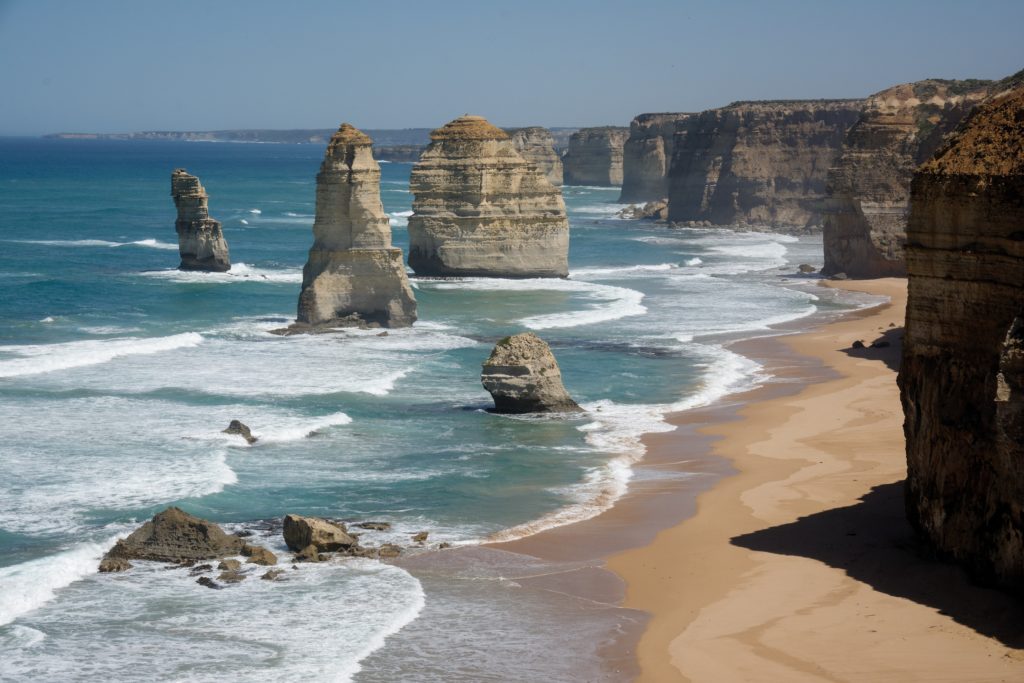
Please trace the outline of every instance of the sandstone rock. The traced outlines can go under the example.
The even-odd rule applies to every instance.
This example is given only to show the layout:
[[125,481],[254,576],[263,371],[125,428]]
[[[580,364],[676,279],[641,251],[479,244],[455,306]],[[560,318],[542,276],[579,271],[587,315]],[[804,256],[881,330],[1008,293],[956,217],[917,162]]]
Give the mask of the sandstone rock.
[[514,147],[526,161],[535,165],[543,172],[549,183],[555,186],[560,186],[563,182],[563,166],[561,158],[554,149],[555,144],[553,136],[546,128],[538,127],[519,128],[505,129],[511,140]]
[[518,154],[505,133],[480,117],[467,115],[451,122],[431,133],[432,142],[412,171],[409,187],[414,195],[413,212],[408,225],[410,243],[409,264],[420,276],[565,277],[568,273],[568,221],[560,191],[548,182],[541,171]]
[[911,206],[905,250],[909,281],[906,329],[899,380],[904,411],[908,469],[906,505],[910,522],[939,553],[966,564],[977,577],[1024,592],[1024,393],[1021,351],[1024,339],[1024,71],[993,88],[994,95],[969,115],[944,147],[915,173],[911,186]]
[[332,138],[317,177],[316,216],[313,228],[314,243],[303,271],[303,285],[299,299],[297,320],[300,324],[336,326],[347,324],[373,324],[390,327],[409,327],[416,319],[416,304],[404,267],[401,250],[392,246],[390,226],[380,199],[380,167],[373,157],[370,138],[350,125],[344,123]]
[[212,579],[204,576],[197,579],[196,582],[200,585],[213,589],[222,589],[223,587]]
[[401,553],[401,549],[399,546],[392,544],[384,544],[379,548],[377,553],[380,558],[384,558],[386,559],[398,557]]
[[232,420],[227,428],[222,433],[242,436],[249,444],[255,443],[258,439],[257,437],[253,436],[249,427],[238,420]]
[[246,575],[237,570],[227,570],[218,575],[217,579],[222,582],[227,583],[239,583],[243,581],[247,578]]
[[697,115],[692,113],[651,113],[638,115],[631,121],[629,136],[624,145],[622,190],[619,203],[652,201],[669,195],[668,172],[674,149],[677,123],[687,120]]
[[278,578],[286,573],[284,570],[269,570],[260,576],[261,580],[265,580],[272,581],[278,580]]
[[99,572],[104,573],[113,573],[126,571],[134,566],[126,559],[113,557],[104,557],[101,561],[99,567]]
[[298,562],[320,562],[320,556],[315,545],[309,544],[296,552],[293,558],[293,561]]
[[181,261],[178,269],[218,272],[224,272],[230,270],[230,261],[227,243],[224,239],[220,222],[210,218],[208,211],[208,197],[198,178],[179,168],[173,171],[171,177],[171,194],[177,210],[176,231],[178,236]]
[[370,530],[381,531],[385,531],[390,530],[392,525],[386,522],[374,522],[364,522],[356,524],[357,527]]
[[412,536],[412,541],[420,544],[425,543],[429,536],[429,532],[425,531],[420,531]]
[[241,539],[227,534],[215,524],[188,514],[176,507],[171,507],[156,515],[125,539],[120,539],[103,559],[147,560],[169,562],[220,558],[239,554],[243,543]]
[[572,399],[564,388],[559,367],[548,345],[533,333],[522,333],[503,339],[497,343],[489,357],[484,363],[481,379],[484,387],[491,395],[495,404],[495,412],[505,413],[558,412],[578,412],[582,410]]
[[276,565],[278,561],[277,556],[271,551],[263,547],[245,544],[242,549],[241,554],[248,558],[247,563],[267,566]]
[[661,200],[648,202],[641,206],[631,205],[619,211],[616,215],[621,218],[639,220],[656,220],[663,221],[667,218],[668,212],[668,201],[663,199]]
[[355,545],[357,541],[349,535],[343,527],[318,518],[297,516],[289,514],[284,517],[283,526],[283,535],[288,548],[294,551],[305,549],[308,545],[313,545],[317,551],[337,551]]
[[565,185],[606,186],[621,186],[623,182],[623,153],[625,142],[629,134],[629,128],[607,126],[581,129],[570,137],[568,149],[563,159]]
[[927,80],[890,87],[870,97],[857,121],[847,133],[839,161],[829,172],[824,215],[825,274],[842,271],[853,277],[905,276],[906,271],[903,255],[912,173],[917,166],[932,155],[943,139],[988,92],[990,81],[962,81]]
[[241,562],[237,560],[233,559],[225,559],[218,564],[217,569],[223,571],[238,571],[241,567]]
[[803,274],[809,274],[817,272],[817,269],[813,266],[809,264],[800,264],[798,267],[798,271]]
[[707,221],[715,225],[744,225],[784,232],[803,232],[817,229],[822,223],[822,204],[825,197],[827,171],[838,157],[846,131],[856,122],[863,100],[811,100],[807,101],[779,101],[739,102],[678,121],[673,156],[669,172],[669,221],[683,223],[690,221]]

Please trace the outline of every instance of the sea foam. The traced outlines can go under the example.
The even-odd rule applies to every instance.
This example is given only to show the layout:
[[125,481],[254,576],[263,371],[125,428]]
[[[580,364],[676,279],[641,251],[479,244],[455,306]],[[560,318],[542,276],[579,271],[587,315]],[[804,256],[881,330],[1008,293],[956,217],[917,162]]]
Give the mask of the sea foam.
[[165,337],[141,338],[137,337],[79,341],[45,345],[9,346],[0,347],[0,378],[32,375],[106,363],[119,357],[160,353],[176,349],[197,346],[202,343],[203,337],[194,331]]

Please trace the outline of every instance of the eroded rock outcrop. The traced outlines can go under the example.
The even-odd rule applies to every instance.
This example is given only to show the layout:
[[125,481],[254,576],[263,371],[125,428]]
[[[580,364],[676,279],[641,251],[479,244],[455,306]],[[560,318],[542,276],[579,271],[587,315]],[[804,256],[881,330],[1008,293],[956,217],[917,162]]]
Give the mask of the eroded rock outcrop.
[[857,120],[864,100],[740,101],[678,122],[669,178],[669,221],[683,224],[708,222],[713,225],[744,226],[788,232],[805,232],[821,227],[827,173],[838,157],[846,132]]
[[[127,537],[119,540],[105,556],[103,561],[110,567],[116,564],[107,560],[143,560],[167,562],[180,562],[221,558],[237,555],[243,550],[244,542],[240,538],[227,534],[217,525],[189,514],[176,507],[171,507],[156,515]],[[117,569],[108,568],[103,571],[120,571],[131,566],[123,566]]]
[[905,253],[909,278],[907,324],[899,382],[905,414],[908,474],[906,489],[907,514],[914,527],[941,553],[966,564],[979,577],[1024,591],[1024,285],[1024,88],[1019,80],[1011,90],[999,92],[971,113],[946,145],[914,174]]
[[566,153],[563,158],[564,180],[565,185],[604,186],[621,186],[623,182],[623,153],[625,142],[629,134],[629,129],[623,127],[605,126],[603,127],[583,128],[572,134]]
[[322,519],[289,514],[284,517],[283,524],[283,534],[287,547],[292,550],[299,551],[311,546],[318,552],[332,552],[345,549],[357,545],[356,539],[349,535],[346,529],[341,526]]
[[884,277],[906,275],[903,255],[912,175],[915,168],[934,153],[942,140],[988,92],[989,81],[926,80],[892,87],[871,96],[857,122],[847,134],[839,161],[829,172],[824,215],[824,274],[843,272],[852,277]]
[[624,145],[622,190],[619,203],[630,203],[656,201],[668,197],[668,173],[674,149],[677,124],[697,115],[692,113],[648,113],[639,115],[631,121],[629,136]]
[[432,142],[412,170],[410,188],[414,196],[413,213],[408,222],[410,244],[409,264],[419,276],[564,277],[568,274],[569,227],[561,192],[549,183],[540,169],[518,154],[505,132],[478,116],[466,115],[430,133]]
[[177,210],[177,217],[175,226],[178,237],[181,262],[179,266],[180,270],[195,271],[226,272],[231,268],[228,247],[223,235],[221,223],[211,218],[208,211],[208,196],[198,178],[179,168],[173,171],[171,177],[171,194]]
[[548,129],[541,127],[526,127],[505,129],[511,140],[514,147],[525,160],[538,166],[552,185],[559,186],[563,184],[563,165],[560,157],[555,150],[555,140]]
[[498,342],[483,365],[481,380],[484,387],[491,395],[495,404],[495,412],[504,413],[563,412],[577,412],[582,410],[564,388],[559,367],[547,343],[532,333],[522,333],[502,339]]
[[298,323],[316,326],[354,325],[409,326],[416,320],[416,304],[405,270],[401,250],[392,246],[390,226],[380,199],[380,167],[373,157],[370,138],[349,124],[343,124],[331,139],[317,177],[316,216],[313,228],[314,243],[303,271],[303,284],[298,306]]

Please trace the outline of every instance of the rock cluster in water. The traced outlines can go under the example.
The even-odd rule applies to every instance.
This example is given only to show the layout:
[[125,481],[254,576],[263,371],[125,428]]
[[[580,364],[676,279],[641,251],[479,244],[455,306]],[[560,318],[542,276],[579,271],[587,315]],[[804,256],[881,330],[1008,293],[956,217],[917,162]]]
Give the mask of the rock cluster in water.
[[559,186],[563,184],[563,166],[562,161],[555,149],[554,138],[546,128],[540,127],[526,127],[505,129],[506,133],[510,136],[513,146],[525,160],[536,165],[544,174],[547,179],[552,185]]
[[178,237],[181,262],[179,269],[189,271],[227,272],[231,266],[228,247],[223,235],[221,223],[211,218],[208,211],[208,196],[198,178],[180,168],[173,171],[171,177],[171,194],[177,210],[177,217],[175,226]]
[[648,113],[639,115],[631,121],[629,136],[624,145],[622,189],[619,203],[636,203],[662,200],[668,197],[668,174],[676,140],[677,125],[697,115],[692,113]]
[[971,114],[948,143],[913,175],[906,249],[909,290],[906,331],[899,379],[904,410],[908,471],[905,502],[911,523],[940,553],[967,564],[977,576],[1024,591],[1024,199],[1024,71]]
[[578,412],[582,410],[564,388],[559,367],[547,343],[532,333],[521,333],[503,339],[496,344],[489,357],[483,364],[481,379],[483,386],[492,396],[495,406],[495,412],[511,414],[541,412]]
[[298,323],[312,326],[375,325],[387,327],[410,326],[416,319],[416,303],[405,271],[401,250],[392,246],[390,225],[380,200],[380,167],[373,157],[370,138],[349,124],[343,124],[331,139],[317,177],[316,216],[313,228],[314,242],[303,271],[303,283],[298,305]]
[[943,139],[988,92],[989,81],[926,80],[894,86],[871,96],[857,122],[847,134],[839,161],[829,172],[824,217],[824,274],[844,273],[852,277],[875,277],[904,276],[906,271],[903,255],[912,175],[915,169],[936,151]]
[[607,126],[580,129],[570,137],[568,148],[563,158],[564,182],[568,185],[604,186],[621,186],[623,182],[623,152],[629,129],[622,127]]
[[419,276],[564,277],[568,274],[569,227],[564,203],[559,189],[551,185],[537,166],[526,161],[516,150],[506,133],[481,117],[465,115],[430,133],[432,141],[411,172],[410,189],[414,196],[413,214],[409,219],[409,264]]

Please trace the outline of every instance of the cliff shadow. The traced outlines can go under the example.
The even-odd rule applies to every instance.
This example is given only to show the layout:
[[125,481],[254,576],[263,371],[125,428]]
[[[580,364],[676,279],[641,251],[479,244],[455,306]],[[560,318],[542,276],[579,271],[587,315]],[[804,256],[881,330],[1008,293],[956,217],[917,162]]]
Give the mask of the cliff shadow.
[[847,575],[881,592],[928,606],[983,635],[996,639],[1008,647],[1024,650],[1024,602],[1006,593],[980,586],[972,582],[965,571],[957,565],[935,559],[915,536],[904,515],[903,481],[875,487],[854,505],[832,509],[801,518],[794,522],[735,537],[732,544],[751,550],[810,558],[844,571]]
[[[903,326],[890,328],[881,333],[869,333],[862,339],[856,340],[863,343],[863,347],[859,348],[852,346],[840,350],[851,357],[882,361],[891,370],[898,372],[902,353],[901,346],[904,333]],[[868,340],[874,334],[874,338]]]

